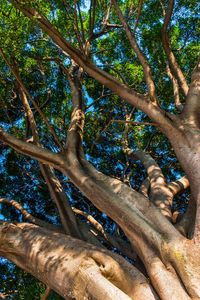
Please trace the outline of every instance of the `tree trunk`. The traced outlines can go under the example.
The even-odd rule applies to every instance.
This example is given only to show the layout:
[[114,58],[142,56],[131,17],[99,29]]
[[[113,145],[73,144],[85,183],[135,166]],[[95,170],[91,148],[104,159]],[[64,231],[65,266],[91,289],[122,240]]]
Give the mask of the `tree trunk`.
[[21,268],[30,273],[57,292],[66,299],[97,299],[101,300],[122,299],[157,299],[157,298],[147,280],[130,264],[120,256],[87,243],[59,233],[54,233],[46,229],[33,225],[25,223],[16,224],[7,222],[2,222],[0,228],[0,235],[1,239],[0,246],[0,255],[12,261]]

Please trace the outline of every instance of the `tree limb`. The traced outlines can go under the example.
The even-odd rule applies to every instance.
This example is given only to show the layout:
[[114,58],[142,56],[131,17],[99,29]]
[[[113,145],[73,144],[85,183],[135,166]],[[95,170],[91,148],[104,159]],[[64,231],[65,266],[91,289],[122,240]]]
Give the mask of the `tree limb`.
[[126,242],[119,237],[114,237],[105,231],[100,223],[96,221],[94,217],[88,213],[72,207],[72,210],[77,214],[82,216],[88,220],[91,224],[104,238],[106,242],[107,242],[115,248],[116,248],[126,256],[133,260],[135,260],[137,256],[132,247]]
[[183,109],[183,104],[182,106],[179,95],[179,88],[178,84],[176,80],[172,74],[169,67],[169,63],[167,62],[166,68],[167,74],[171,81],[173,85],[174,96],[175,102],[175,106],[181,113]]
[[186,176],[183,176],[183,177],[173,182],[169,182],[168,185],[169,189],[172,191],[173,195],[175,195],[180,192],[188,188],[189,186],[189,182]]
[[200,91],[199,85],[200,87],[200,55],[197,61],[197,63],[192,73],[191,78],[191,82],[187,98],[186,97],[186,102],[183,110],[182,115],[186,123],[193,125],[191,126],[196,126],[200,129],[200,107],[199,103]]
[[172,214],[171,212],[173,195],[167,185],[163,174],[162,171],[158,165],[155,161],[149,154],[142,151],[133,151],[129,148],[128,148],[124,150],[128,155],[130,157],[135,160],[135,158],[139,159],[143,164],[146,170],[147,170],[147,174],[150,182],[150,190],[149,199],[158,207],[162,214],[170,219],[172,218]]
[[41,110],[28,91],[23,84],[20,78],[16,73],[14,69],[8,61],[1,47],[0,49],[0,53],[6,62],[17,81],[22,88],[24,92],[29,98],[33,104],[36,109],[39,113],[49,129],[51,133],[54,137],[55,140],[62,150],[63,152],[64,150],[64,149],[57,136],[54,130],[47,119],[46,118]]
[[[69,201],[58,179],[55,175],[53,168],[47,165],[44,165],[39,162],[40,169],[45,179],[51,195],[55,202],[59,213],[64,230],[66,234],[71,234],[72,236],[80,238],[81,237],[76,221],[75,217],[72,211],[70,206]],[[39,137],[34,117],[29,104],[27,100],[26,95],[21,84],[21,80],[17,64],[15,59],[13,57],[13,69],[14,73],[19,79],[19,89],[22,103],[27,114],[30,124],[33,136],[33,141],[37,146],[42,147]]]
[[135,23],[134,28],[132,34],[134,37],[135,35],[135,34],[138,24],[139,20],[143,5],[144,0],[140,0],[138,8],[138,12]]
[[170,0],[168,5],[168,9],[165,15],[164,22],[162,30],[162,41],[164,50],[166,54],[167,58],[169,62],[170,68],[172,69],[175,76],[178,81],[179,84],[184,96],[186,97],[188,93],[188,86],[184,76],[181,70],[171,49],[170,43],[167,36],[167,29],[170,22],[174,5],[174,0]]
[[154,104],[145,96],[138,93],[126,86],[116,79],[110,75],[99,68],[94,64],[78,50],[65,40],[62,36],[51,24],[46,18],[41,15],[30,5],[24,6],[22,0],[10,0],[8,1],[21,11],[36,24],[42,28],[55,42],[55,43],[65,51],[81,66],[98,81],[113,91],[123,99],[127,102],[140,109],[149,116],[152,120],[158,124],[160,128],[165,129],[171,126],[171,121],[167,118],[165,113],[158,106]]
[[[117,299],[121,300],[136,299],[140,300],[147,299],[157,299],[150,284],[144,276],[133,266],[124,259],[116,254],[89,244],[80,240],[74,239],[69,236],[55,233],[49,231],[31,224],[21,223],[15,224],[11,222],[1,222],[0,227],[0,252],[2,256],[12,261],[17,265],[37,278],[65,298],[78,298],[81,294],[81,297],[97,298],[100,300],[108,299],[107,300]],[[31,253],[26,250],[30,249]]]
[[[156,103],[157,103],[157,98],[155,86],[152,78],[152,74],[151,69],[146,58],[139,47],[136,41],[135,36],[136,35],[132,34],[130,29],[126,21],[123,16],[121,11],[118,5],[116,0],[112,0],[113,5],[114,5],[119,18],[124,27],[125,31],[130,43],[138,58],[143,68],[144,72],[144,74],[148,90],[149,95],[152,101]],[[135,33],[135,29],[134,27],[134,32],[132,33]]]
[[23,208],[24,207],[17,202],[17,201],[6,198],[0,198],[0,203],[5,204],[7,204],[11,205],[16,209],[21,212],[25,220],[36,225],[46,228],[55,232],[61,232],[63,233],[62,229],[58,226],[54,225],[39,219],[31,215],[27,210]]

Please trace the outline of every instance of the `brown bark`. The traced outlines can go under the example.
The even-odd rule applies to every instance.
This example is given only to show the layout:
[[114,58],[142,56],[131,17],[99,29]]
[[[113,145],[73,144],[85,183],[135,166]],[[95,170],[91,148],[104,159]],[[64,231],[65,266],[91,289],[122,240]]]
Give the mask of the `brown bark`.
[[66,299],[81,299],[85,298],[108,299],[156,299],[152,289],[147,280],[132,266],[122,258],[117,255],[110,252],[64,235],[55,233],[30,224],[22,223],[16,224],[3,222],[0,226],[0,235],[1,239],[0,246],[0,252],[2,256],[13,261],[16,264],[30,273],[56,291]]
[[167,29],[170,22],[174,5],[174,0],[170,0],[168,5],[168,9],[166,13],[162,30],[162,37],[163,47],[168,59],[170,67],[175,75],[177,79],[182,90],[184,96],[186,97],[188,93],[188,86],[184,76],[180,68],[172,51],[171,48],[170,42],[169,42],[167,34]]

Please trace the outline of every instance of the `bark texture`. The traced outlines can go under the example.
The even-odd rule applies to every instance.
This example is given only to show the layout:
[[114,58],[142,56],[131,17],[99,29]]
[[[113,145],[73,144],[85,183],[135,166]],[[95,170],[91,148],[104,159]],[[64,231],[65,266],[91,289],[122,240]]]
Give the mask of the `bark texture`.
[[[63,146],[48,121],[41,115],[60,148],[60,154],[46,149],[41,144],[35,120],[27,98],[34,104],[34,101],[21,80],[16,61],[12,56],[12,65],[7,59],[2,49],[1,54],[16,79],[22,104],[33,135],[33,144],[20,139],[0,128],[0,141],[21,153],[37,160],[51,195],[57,206],[63,228],[50,226],[28,214],[21,206],[11,199],[0,198],[0,203],[9,203],[22,212],[27,221],[36,224],[4,222],[0,222],[0,254],[39,279],[66,299],[135,299],[139,300],[150,299],[177,300],[200,299],[200,167],[200,62],[195,66],[189,87],[171,49],[167,34],[174,4],[171,0],[164,18],[162,33],[163,46],[168,62],[168,75],[173,82],[175,100],[181,114],[171,115],[163,110],[159,104],[150,66],[136,41],[135,34],[136,26],[132,32],[116,1],[112,0],[100,36],[108,24],[109,11],[113,5],[126,35],[143,68],[148,94],[144,95],[137,92],[99,68],[88,58],[91,41],[94,37],[92,20],[90,26],[91,37],[87,40],[79,38],[80,51],[71,45],[48,20],[31,5],[32,1],[8,0],[11,4],[17,8],[52,39],[60,49],[70,57],[71,63],[68,69],[57,60],[70,85],[72,102],[71,122],[66,137],[66,142]],[[133,151],[127,146],[125,133],[123,149],[127,159],[140,160],[147,171],[147,177],[138,192],[120,180],[104,175],[86,160],[82,143],[85,115],[85,107],[82,86],[85,71],[128,103],[141,110],[151,119],[153,123],[169,140],[186,175],[175,182],[168,182],[155,160],[146,151]],[[66,175],[71,181],[97,208],[115,221],[122,229],[130,241],[130,245],[109,236],[95,219],[71,207],[60,182],[55,175],[54,168]],[[95,234],[101,236],[120,251],[126,256],[142,263],[141,271],[121,257],[105,249],[101,245],[91,234],[87,226],[77,220],[75,213],[83,215],[95,228]],[[173,215],[172,204],[174,196],[190,186],[191,200],[186,213],[180,217]],[[185,99],[184,108],[177,96],[178,84]],[[142,1],[140,1],[136,25],[142,8]]]

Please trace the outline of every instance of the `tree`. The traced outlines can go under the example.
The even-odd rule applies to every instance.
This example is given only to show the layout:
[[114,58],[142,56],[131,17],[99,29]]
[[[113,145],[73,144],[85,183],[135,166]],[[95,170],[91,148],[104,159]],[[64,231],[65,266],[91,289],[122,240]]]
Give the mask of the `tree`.
[[[51,1],[10,0],[1,4],[2,25],[1,30],[1,91],[2,123],[0,134],[2,157],[6,157],[7,179],[2,182],[3,188],[1,201],[2,205],[9,204],[19,211],[27,222],[22,222],[19,214],[17,222],[13,221],[11,211],[7,221],[2,219],[0,229],[0,254],[47,285],[51,289],[66,299],[200,299],[200,189],[199,185],[200,141],[199,106],[200,62],[198,58],[199,20],[197,14],[199,6],[198,1],[161,1],[153,0],[146,3],[142,1],[91,1],[90,7],[80,1]],[[23,195],[5,190],[12,187],[19,190],[22,178],[26,180],[28,186]],[[167,170],[165,153],[172,157],[174,171]],[[57,207],[53,214],[53,225],[49,220],[53,205],[48,196],[48,190]],[[23,170],[28,163],[34,171],[32,181]],[[136,171],[134,187],[132,166],[136,166],[139,159],[147,173],[140,166]],[[183,209],[188,201],[187,211],[177,209],[180,202],[184,202]],[[86,210],[91,201],[94,213]],[[43,185],[38,201],[39,185]],[[108,132],[115,137],[110,142]],[[188,186],[190,197],[186,200]],[[10,195],[16,195],[17,199],[12,199]],[[41,207],[37,212],[36,203]],[[55,218],[56,212],[61,220]],[[110,229],[112,223],[116,230]],[[174,156],[171,145],[178,160]]]

